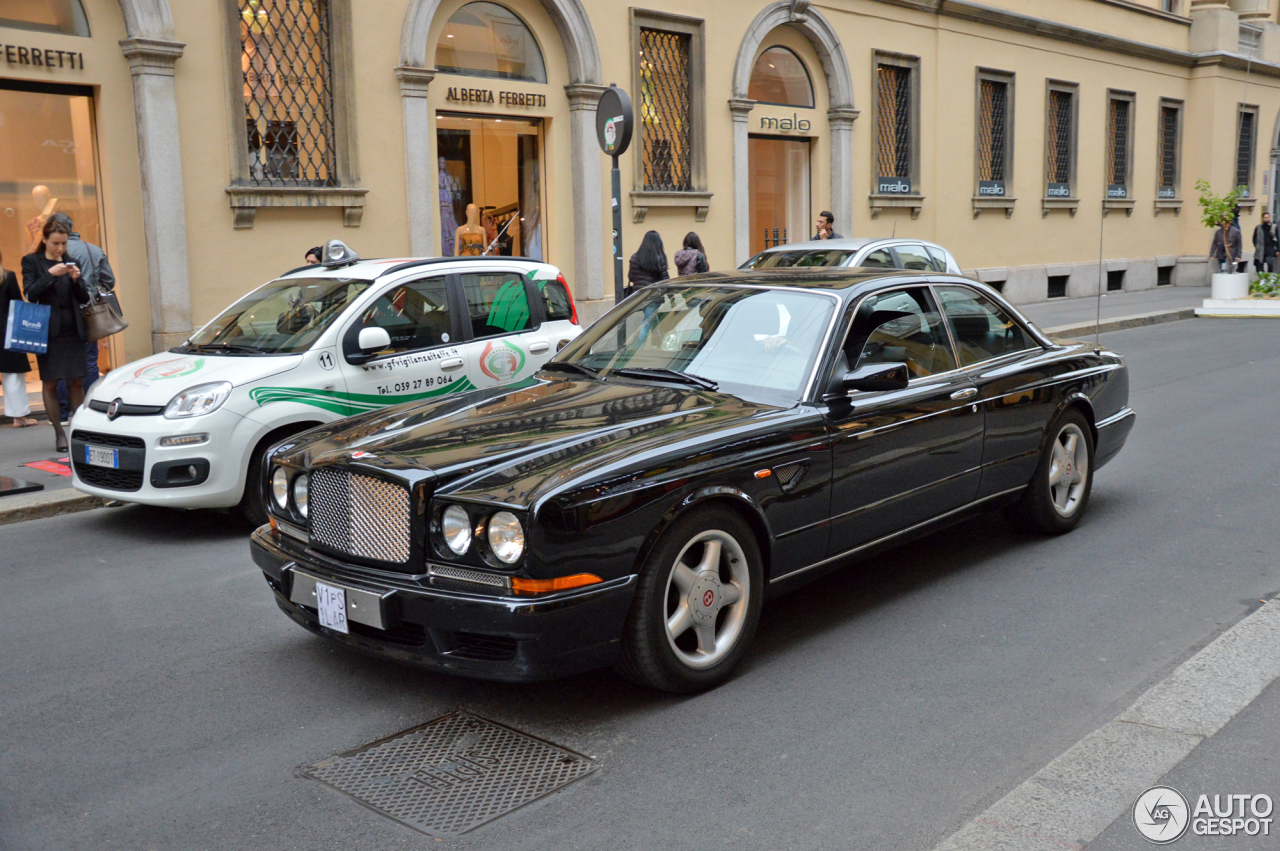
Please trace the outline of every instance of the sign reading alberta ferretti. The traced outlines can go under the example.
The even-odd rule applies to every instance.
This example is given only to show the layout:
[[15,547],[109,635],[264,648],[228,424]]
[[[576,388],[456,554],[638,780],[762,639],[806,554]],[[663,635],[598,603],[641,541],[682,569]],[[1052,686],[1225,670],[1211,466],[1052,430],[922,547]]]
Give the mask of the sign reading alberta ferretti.
[[448,87],[446,94],[446,100],[450,102],[467,103],[492,104],[496,103],[509,107],[545,107],[547,103],[546,94],[497,91],[488,89],[457,87]]
[[85,70],[83,53],[69,51],[22,46],[10,44],[0,44],[0,53],[8,65],[43,67],[55,69]]

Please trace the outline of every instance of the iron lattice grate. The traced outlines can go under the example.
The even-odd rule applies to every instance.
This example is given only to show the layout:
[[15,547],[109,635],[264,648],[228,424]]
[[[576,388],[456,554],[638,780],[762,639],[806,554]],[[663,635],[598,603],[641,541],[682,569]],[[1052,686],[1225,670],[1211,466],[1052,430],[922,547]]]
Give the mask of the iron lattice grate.
[[1254,113],[1247,111],[1241,111],[1239,115],[1239,130],[1237,142],[1235,178],[1235,187],[1249,187],[1251,182],[1254,147]]
[[239,0],[242,53],[242,68],[250,184],[262,186],[335,186],[333,100],[329,6],[327,0]]
[[1049,183],[1065,184],[1070,183],[1072,134],[1072,92],[1051,91],[1049,99],[1049,143],[1046,147],[1046,172]]
[[878,176],[909,179],[911,175],[911,69],[892,65],[879,65],[878,70],[877,122],[878,126]]
[[640,32],[641,57],[641,117],[643,148],[643,180],[645,189],[651,191],[688,191],[692,189],[691,80],[691,36],[681,33],[642,28]]
[[1130,101],[1114,98],[1110,102],[1109,115],[1107,170],[1110,185],[1127,186],[1128,180],[1128,149],[1130,118]]
[[593,759],[461,710],[303,769],[300,773],[349,796],[366,807],[425,834],[440,838],[454,838],[542,797],[598,769]]
[[1160,139],[1159,154],[1160,154],[1159,171],[1161,178],[1160,187],[1173,187],[1177,177],[1177,144],[1179,111],[1176,107],[1163,106],[1161,110]]
[[1005,181],[1005,172],[1006,121],[1008,84],[1000,81],[981,80],[979,140],[979,181]]

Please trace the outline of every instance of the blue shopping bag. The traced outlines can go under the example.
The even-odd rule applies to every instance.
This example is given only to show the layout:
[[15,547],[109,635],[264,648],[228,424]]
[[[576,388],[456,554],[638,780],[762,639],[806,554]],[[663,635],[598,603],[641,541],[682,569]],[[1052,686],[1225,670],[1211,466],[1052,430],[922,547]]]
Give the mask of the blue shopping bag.
[[47,353],[49,326],[51,308],[47,305],[29,303],[24,301],[11,301],[4,339],[4,348],[8,350],[41,354]]

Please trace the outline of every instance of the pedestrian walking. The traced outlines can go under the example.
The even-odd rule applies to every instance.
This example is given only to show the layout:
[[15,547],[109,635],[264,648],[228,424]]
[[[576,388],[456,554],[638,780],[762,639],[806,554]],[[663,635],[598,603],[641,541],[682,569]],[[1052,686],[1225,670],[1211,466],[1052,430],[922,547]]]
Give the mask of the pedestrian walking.
[[1231,217],[1224,217],[1219,228],[1214,234],[1210,252],[1211,259],[1217,262],[1220,273],[1232,273],[1236,271],[1236,266],[1242,255],[1242,237],[1239,228],[1232,226]]
[[[0,349],[0,381],[2,381],[4,401],[4,415],[12,419],[12,426],[18,428],[36,425],[38,421],[29,417],[30,409],[25,376],[30,370],[29,358],[25,352]],[[24,300],[15,273],[4,268],[2,255],[0,255],[0,321],[7,321],[11,303]]]
[[306,265],[317,265],[322,262],[323,254],[323,248],[319,245],[308,250],[304,256],[304,261]]
[[1272,222],[1272,218],[1270,212],[1264,212],[1261,219],[1261,223],[1255,227],[1253,234],[1254,262],[1255,267],[1259,273],[1276,271],[1276,261],[1277,255],[1280,251],[1280,238],[1278,238],[1276,226]]
[[684,239],[682,249],[676,252],[674,259],[677,270],[677,276],[682,276],[705,272],[709,271],[709,265],[706,257],[706,253],[699,236],[696,232],[689,232]]
[[[84,284],[88,291],[96,297],[114,292],[116,278],[104,251],[97,245],[84,241],[74,227],[74,222],[66,212],[57,212],[51,218],[65,226],[70,233],[67,244],[66,257],[77,264]],[[98,341],[88,341],[85,346],[86,360],[86,376],[83,386],[85,395],[100,376]],[[68,420],[72,409],[69,403],[69,393],[65,381],[59,381],[58,386],[58,398],[63,421]]]
[[650,230],[645,235],[638,250],[630,257],[628,276],[629,285],[624,292],[627,296],[648,285],[669,279],[669,265],[660,235],[654,230]]
[[67,381],[72,412],[83,402],[83,380],[87,371],[85,348],[87,336],[81,307],[90,299],[77,264],[65,256],[71,231],[63,224],[50,219],[42,230],[42,239],[37,251],[22,258],[23,289],[29,302],[51,306],[47,353],[36,357],[42,383],[42,393],[46,411],[55,430],[57,451],[65,452],[69,446],[58,415],[59,409],[56,388],[59,378]]
[[823,210],[819,215],[816,222],[816,227],[817,231],[813,237],[813,241],[836,239],[843,239],[843,236],[835,232],[833,228],[834,222],[834,217],[832,212]]

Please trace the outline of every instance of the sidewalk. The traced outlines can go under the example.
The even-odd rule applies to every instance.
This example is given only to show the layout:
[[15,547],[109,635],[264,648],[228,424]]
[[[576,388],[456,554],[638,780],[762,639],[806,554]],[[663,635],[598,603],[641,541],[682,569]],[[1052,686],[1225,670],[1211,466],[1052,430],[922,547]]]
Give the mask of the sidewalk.
[[[1101,299],[1101,315],[1103,323],[1156,313],[1191,311],[1200,306],[1210,293],[1209,287],[1162,287],[1134,292],[1117,292],[1103,295]],[[1088,325],[1092,327],[1098,313],[1098,299],[1094,297],[1056,300],[1019,306],[1019,310],[1043,330]],[[1189,314],[1176,318],[1192,318]]]
[[[21,479],[44,485],[44,491],[67,489],[71,487],[71,477],[48,471],[23,466],[33,462],[51,462],[69,470],[69,462],[60,462],[59,459],[68,458],[68,454],[55,452],[55,432],[46,419],[41,419],[36,426],[24,428],[14,428],[8,424],[0,425],[0,476]],[[5,497],[0,497],[0,507],[4,504]]]

